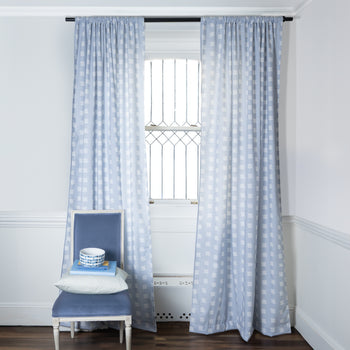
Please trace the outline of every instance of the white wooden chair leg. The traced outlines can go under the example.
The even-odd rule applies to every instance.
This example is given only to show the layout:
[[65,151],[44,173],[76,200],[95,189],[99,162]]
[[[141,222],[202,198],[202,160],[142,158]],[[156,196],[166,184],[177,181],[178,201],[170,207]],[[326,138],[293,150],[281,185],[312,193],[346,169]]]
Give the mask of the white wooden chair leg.
[[124,323],[125,322],[121,321],[119,323],[119,333],[120,343],[123,343],[124,335]]
[[54,340],[55,350],[59,350],[59,320],[57,319],[53,319],[53,328]]
[[75,323],[73,320],[70,325],[70,328],[71,338],[74,338],[74,333],[75,335],[74,331],[75,333]]
[[131,323],[131,317],[128,317],[125,321],[125,328],[126,346],[126,350],[131,350],[131,336],[132,332]]

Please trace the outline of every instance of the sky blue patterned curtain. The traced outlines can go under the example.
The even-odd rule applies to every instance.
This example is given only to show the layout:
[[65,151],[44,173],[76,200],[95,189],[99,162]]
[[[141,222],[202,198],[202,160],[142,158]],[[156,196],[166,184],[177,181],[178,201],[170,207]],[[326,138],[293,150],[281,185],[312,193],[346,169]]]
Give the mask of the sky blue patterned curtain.
[[73,108],[71,170],[67,224],[62,271],[66,272],[69,267],[70,249],[70,210],[75,209],[125,209],[125,269],[130,275],[128,283],[133,306],[133,326],[147,330],[155,330],[153,281],[150,224],[148,201],[146,155],[144,133],[143,97],[144,43],[144,25],[143,18],[93,17],[75,19],[75,74]]
[[194,275],[193,298],[190,331],[207,334],[234,329],[238,329],[243,339],[247,342],[255,329],[269,336],[290,332],[290,325],[285,276],[281,220],[278,147],[278,111],[282,18],[260,17],[239,17],[202,18],[201,25],[202,72],[202,125],[200,191]]

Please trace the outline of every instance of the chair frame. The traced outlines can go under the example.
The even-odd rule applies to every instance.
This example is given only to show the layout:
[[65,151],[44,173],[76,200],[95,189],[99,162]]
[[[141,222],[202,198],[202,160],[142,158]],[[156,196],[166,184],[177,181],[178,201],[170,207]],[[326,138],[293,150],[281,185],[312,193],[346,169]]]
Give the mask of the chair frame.
[[[70,322],[71,327],[70,328],[71,338],[74,338],[75,328],[75,322],[85,321],[119,321],[119,337],[120,343],[123,343],[124,328],[125,330],[126,350],[131,350],[132,319],[132,315],[121,315],[117,316],[104,316],[82,317],[52,317],[53,331],[54,336],[55,350],[59,350],[59,330],[60,322]],[[124,264],[124,210],[72,210],[71,215],[71,264],[73,264],[74,232],[74,220],[75,214],[121,213],[121,231],[120,254],[121,257],[120,266],[123,270]]]

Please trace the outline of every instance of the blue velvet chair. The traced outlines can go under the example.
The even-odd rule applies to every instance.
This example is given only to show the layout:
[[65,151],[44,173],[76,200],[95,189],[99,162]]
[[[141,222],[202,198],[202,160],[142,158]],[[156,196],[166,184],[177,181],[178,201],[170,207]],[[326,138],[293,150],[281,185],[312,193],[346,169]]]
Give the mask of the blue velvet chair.
[[[131,325],[132,321],[131,310],[131,305],[128,290],[117,293],[111,294],[75,294],[62,291],[56,300],[52,309],[53,329],[54,335],[55,349],[59,350],[59,328],[60,322],[70,322],[71,326],[71,337],[74,337],[75,322],[84,321],[120,321],[120,343],[123,343],[123,335],[125,327],[126,349],[131,350]],[[79,253],[81,249],[89,247],[97,247],[105,250],[105,260],[116,260],[119,267],[123,269],[124,259],[124,220],[123,211],[107,210],[98,211],[96,210],[88,211],[72,211],[71,264],[75,259],[79,259]]]

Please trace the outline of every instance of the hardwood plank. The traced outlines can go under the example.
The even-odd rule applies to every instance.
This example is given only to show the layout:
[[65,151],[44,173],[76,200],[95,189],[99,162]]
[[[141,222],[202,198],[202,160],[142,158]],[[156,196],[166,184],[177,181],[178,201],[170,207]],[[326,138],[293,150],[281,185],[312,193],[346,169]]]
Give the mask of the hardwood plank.
[[[238,331],[230,331],[206,336],[189,332],[189,324],[184,322],[158,323],[158,332],[154,333],[133,329],[132,344],[132,350],[158,350],[163,349],[178,350],[182,349],[199,350],[216,350],[231,349],[260,350],[265,349],[284,350],[288,349],[305,350],[312,349],[297,331],[293,328],[291,334],[283,335],[275,337],[268,337],[256,332],[253,335],[248,343],[244,342],[241,338]],[[54,349],[52,327],[0,327],[0,350],[50,350]],[[91,332],[78,332],[74,339],[70,339],[70,332],[60,332],[60,350],[93,350],[97,349],[110,350],[118,350],[125,349],[125,344],[119,344],[119,332],[115,330],[110,329]]]

